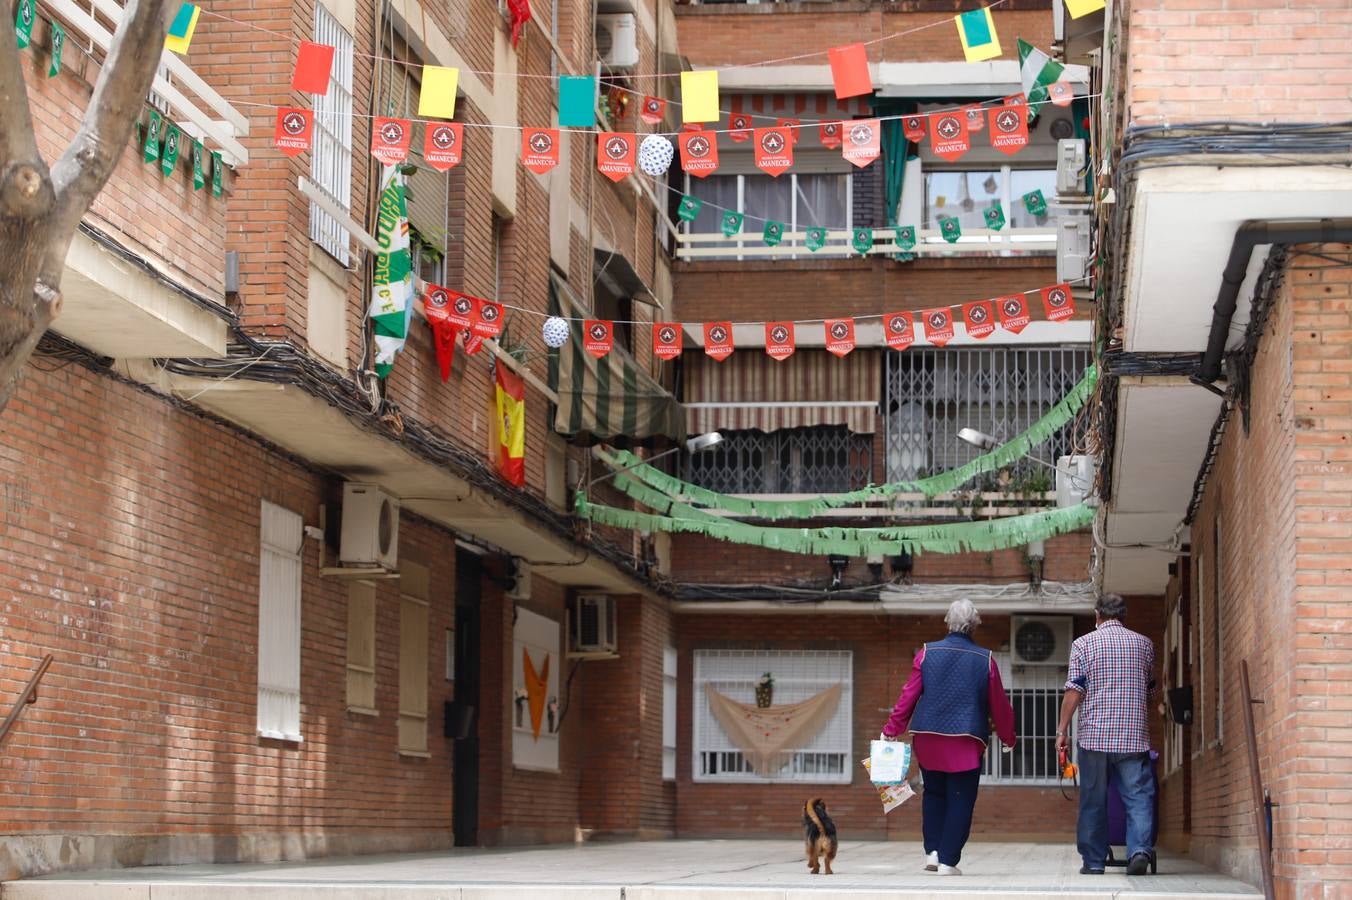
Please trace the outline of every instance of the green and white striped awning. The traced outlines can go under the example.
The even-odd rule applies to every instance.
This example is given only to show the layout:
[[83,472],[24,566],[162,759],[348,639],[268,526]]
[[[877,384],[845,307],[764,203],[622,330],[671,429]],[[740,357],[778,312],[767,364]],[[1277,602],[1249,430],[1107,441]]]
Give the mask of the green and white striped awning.
[[[570,321],[570,340],[561,348],[550,351],[549,386],[559,394],[554,417],[554,431],[567,436],[585,435],[604,440],[624,437],[639,440],[662,436],[681,441],[686,435],[684,411],[675,398],[642,369],[625,349],[617,346],[599,360],[584,350],[581,321]],[[550,309],[552,314],[579,317],[584,314],[568,294],[568,288],[550,277]]]

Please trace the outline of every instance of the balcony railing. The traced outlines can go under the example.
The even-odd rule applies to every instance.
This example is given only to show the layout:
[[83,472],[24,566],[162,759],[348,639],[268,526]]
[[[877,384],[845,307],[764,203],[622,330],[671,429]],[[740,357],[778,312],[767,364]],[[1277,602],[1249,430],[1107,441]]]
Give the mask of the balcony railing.
[[724,431],[724,442],[715,449],[687,458],[688,480],[710,490],[732,494],[809,494],[840,493],[864,487],[871,481],[873,468],[872,435],[853,434],[843,427],[824,426],[781,430],[769,433],[757,431]]
[[[1008,228],[998,231],[987,229],[964,229],[962,237],[955,243],[945,242],[938,229],[918,229],[916,246],[907,252],[898,247],[891,228],[874,229],[874,242],[865,255],[896,255],[906,252],[916,256],[952,256],[956,255],[1019,256],[1037,253],[1056,252],[1057,236],[1053,226],[1032,228]],[[806,248],[807,231],[786,231],[780,244],[773,246],[766,245],[759,234],[748,232],[726,237],[720,234],[704,232],[682,233],[677,236],[676,258],[686,260],[749,260],[794,258],[803,259],[836,258],[860,255],[850,244],[851,232],[837,230],[828,232],[825,246],[814,252]]]

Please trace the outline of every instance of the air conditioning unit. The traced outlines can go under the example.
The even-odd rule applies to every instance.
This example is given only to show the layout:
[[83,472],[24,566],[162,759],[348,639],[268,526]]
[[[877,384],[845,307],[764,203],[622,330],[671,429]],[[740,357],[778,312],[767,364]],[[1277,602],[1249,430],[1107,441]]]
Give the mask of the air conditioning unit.
[[1030,616],[1012,615],[1011,620],[1011,631],[1010,644],[1012,665],[1068,666],[1073,632],[1072,628],[1073,620],[1068,616]]
[[1096,459],[1090,455],[1075,455],[1058,457],[1055,492],[1058,509],[1077,505],[1092,496],[1093,486],[1096,476]]
[[1056,198],[1084,199],[1086,195],[1086,148],[1084,139],[1067,138],[1059,140],[1057,146],[1056,185]]
[[617,646],[614,597],[601,595],[579,595],[575,600],[570,611],[569,651],[573,654],[616,654]]
[[628,13],[597,15],[596,40],[597,52],[603,65],[610,70],[634,68],[639,63],[639,55],[635,15]]
[[1057,238],[1056,245],[1056,258],[1057,280],[1061,282],[1074,282],[1082,280],[1089,274],[1091,245],[1091,221],[1087,215],[1068,215],[1056,219]]
[[526,600],[530,598],[531,588],[531,568],[524,560],[512,559],[512,571],[509,574],[509,587],[506,593],[507,598],[514,600]]
[[340,541],[340,562],[345,565],[366,567],[377,566],[393,571],[397,565],[399,515],[399,501],[373,484],[345,482]]

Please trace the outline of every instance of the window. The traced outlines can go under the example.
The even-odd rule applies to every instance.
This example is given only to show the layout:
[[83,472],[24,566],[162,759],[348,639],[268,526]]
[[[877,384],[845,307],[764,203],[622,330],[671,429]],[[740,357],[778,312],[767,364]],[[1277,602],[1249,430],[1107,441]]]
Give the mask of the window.
[[723,430],[723,443],[708,451],[688,456],[690,480],[703,487],[723,493],[754,494],[842,493],[867,486],[872,480],[873,456],[873,434],[852,434],[845,425],[779,429],[768,433],[755,430]]
[[[1002,752],[997,738],[993,737],[983,761],[983,783],[1026,784],[1055,784],[1057,780],[1056,734],[1067,670],[1064,665],[1012,665],[1009,651],[993,653],[1015,715],[1015,730],[1019,740],[1011,753]],[[1075,726],[1072,722],[1072,747]]]
[[662,742],[662,776],[664,780],[675,780],[676,774],[677,696],[678,692],[677,669],[677,651],[672,647],[665,647],[663,653],[663,719]]
[[712,175],[702,179],[686,177],[685,191],[704,202],[693,222],[681,224],[685,234],[721,234],[722,218],[726,209],[746,214],[741,233],[758,244],[767,219],[786,223],[786,232],[797,232],[814,225],[834,230],[822,251],[850,252],[847,228],[853,223],[852,174],[847,172],[810,174],[789,173],[773,178],[759,173],[751,175]]
[[[353,85],[353,39],[322,5],[315,4],[315,42],[335,47],[328,94],[314,96],[314,136],[312,154],[311,181],[344,211],[351,210]],[[349,263],[349,233],[316,204],[311,203],[310,238],[345,266]]]
[[347,681],[346,700],[349,711],[371,715],[376,715],[375,690],[376,682],[375,653],[376,588],[372,581],[354,581],[348,587],[347,656]]
[[[793,651],[699,650],[694,653],[693,710],[693,780],[707,782],[743,782],[850,783],[852,776],[852,653],[848,651]],[[756,683],[765,671],[773,674],[773,704],[790,704],[804,701],[837,684],[842,689],[832,717],[799,747],[788,747],[789,761],[779,771],[758,775],[715,718],[705,691],[711,689],[738,703],[754,704]]]
[[399,717],[398,726],[398,750],[403,755],[427,755],[428,747],[427,737],[428,625],[430,586],[428,568],[401,559],[399,583],[400,593]]
[[257,733],[263,737],[300,742],[300,674],[302,549],[303,529],[301,515],[262,500],[260,529],[261,535],[259,596]]
[[1196,620],[1192,622],[1189,634],[1189,667],[1194,679],[1194,722],[1196,726],[1196,739],[1191,747],[1194,759],[1205,751],[1207,730],[1205,649],[1206,623],[1206,557],[1204,552],[1199,552],[1196,559],[1196,583],[1192,607],[1196,612]]
[[[1166,690],[1176,688],[1181,685],[1183,669],[1181,635],[1183,628],[1183,600],[1180,596],[1168,618],[1164,639],[1164,653],[1163,672]],[[1165,724],[1165,737],[1164,768],[1166,776],[1180,769],[1182,763],[1183,725],[1173,720],[1171,713]],[[1164,701],[1168,702],[1167,690]]]
[[1212,556],[1213,560],[1212,586],[1213,596],[1211,623],[1211,682],[1214,686],[1214,715],[1212,733],[1212,746],[1220,746],[1223,742],[1224,699],[1223,660],[1224,647],[1221,617],[1222,593],[1221,587],[1223,570],[1221,516],[1218,510],[1214,520]]
[[982,227],[979,217],[995,200],[1000,202],[1006,217],[1006,228],[1053,228],[1049,215],[1035,217],[1028,213],[1021,199],[1027,193],[1040,189],[1049,202],[1055,194],[1056,180],[1055,169],[1014,169],[1005,165],[999,169],[962,171],[943,168],[925,170],[925,210],[923,228],[938,228],[940,217],[962,215],[964,230]]

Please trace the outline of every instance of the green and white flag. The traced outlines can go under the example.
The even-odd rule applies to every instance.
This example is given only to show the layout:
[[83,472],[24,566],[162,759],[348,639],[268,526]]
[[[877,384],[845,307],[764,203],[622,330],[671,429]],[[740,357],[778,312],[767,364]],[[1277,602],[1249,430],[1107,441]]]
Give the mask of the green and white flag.
[[702,206],[702,200],[692,195],[684,195],[681,199],[678,209],[678,217],[683,221],[690,222],[694,220],[698,215]]
[[765,244],[769,246],[776,246],[780,244],[785,230],[784,223],[772,220],[767,220],[763,230],[762,238]]
[[15,23],[17,39],[17,45],[20,49],[28,47],[31,42],[32,29],[36,16],[34,0],[20,0],[17,11]]
[[1047,213],[1046,199],[1039,188],[1022,196],[1025,207],[1029,214],[1039,217],[1045,216]]
[[1018,47],[1022,88],[1030,106],[1035,109],[1049,99],[1048,87],[1060,79],[1064,70],[1064,66],[1052,59],[1044,52],[1019,38]]
[[223,171],[224,165],[220,153],[214,151],[211,155],[212,161],[212,188],[211,192],[213,197],[220,197],[223,189]]
[[380,250],[376,258],[370,314],[372,320],[376,347],[375,369],[379,377],[385,378],[392,368],[396,355],[405,345],[412,308],[413,286],[407,205],[403,176],[397,166],[383,166],[376,236]]
[[959,220],[953,217],[944,217],[940,219],[940,228],[941,234],[944,240],[950,243],[956,243],[961,236],[961,228]]
[[152,109],[150,113],[149,123],[146,133],[143,156],[145,163],[152,163],[159,159],[160,152],[159,145],[162,126],[162,120],[160,114]]
[[181,133],[176,125],[169,124],[166,129],[163,150],[161,154],[161,170],[165,176],[172,175],[177,164],[181,139]]
[[816,252],[824,247],[826,238],[826,229],[821,227],[808,227],[806,231],[805,245],[809,251]]
[[205,185],[205,176],[203,164],[204,147],[200,141],[194,141],[192,148],[192,182],[194,191],[201,190]]
[[61,69],[63,47],[66,35],[63,26],[55,20],[51,20],[51,55],[48,72],[48,78],[58,76]]
[[739,232],[742,228],[744,217],[742,213],[729,210],[724,212],[721,223],[721,230],[724,236],[729,237]]
[[996,201],[984,211],[984,217],[987,227],[995,231],[1001,230],[1006,223],[1006,220],[1001,203]]
[[853,229],[852,240],[852,246],[855,251],[861,254],[867,254],[871,249],[873,245],[873,236],[872,229],[867,227],[857,227]]
[[915,226],[897,226],[895,233],[895,238],[898,249],[904,252],[909,252],[914,250],[916,245],[916,230]]

